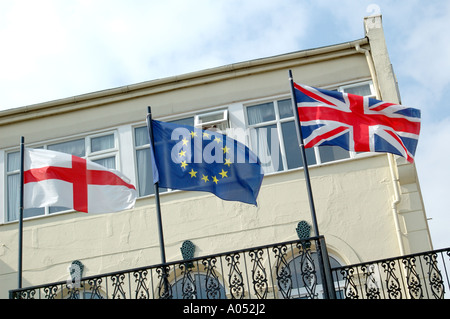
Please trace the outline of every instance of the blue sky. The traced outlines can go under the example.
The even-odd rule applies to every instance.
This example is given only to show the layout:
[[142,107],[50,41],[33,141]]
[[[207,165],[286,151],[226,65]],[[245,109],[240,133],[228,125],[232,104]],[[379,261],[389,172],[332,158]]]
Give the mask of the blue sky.
[[0,110],[23,106],[199,70],[274,55],[350,41],[364,37],[363,17],[381,11],[389,54],[398,80],[403,104],[422,109],[422,130],[416,155],[416,163],[435,249],[450,247],[449,227],[450,223],[450,171],[445,160],[450,157],[450,108],[448,102],[450,98],[450,1],[442,0],[419,1],[415,0],[382,1],[346,0],[339,1],[325,0],[242,0],[172,0],[160,1],[138,0],[0,0]]

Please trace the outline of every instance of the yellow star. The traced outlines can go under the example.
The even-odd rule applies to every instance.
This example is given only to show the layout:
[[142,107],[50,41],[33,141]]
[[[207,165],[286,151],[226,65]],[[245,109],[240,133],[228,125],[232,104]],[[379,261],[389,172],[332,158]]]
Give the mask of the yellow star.
[[202,180],[204,180],[205,183],[209,181],[208,176],[206,176],[202,174],[203,175]]
[[209,139],[210,137],[210,135],[206,132],[203,133],[203,138],[205,138]]
[[227,175],[228,171],[224,171],[222,168],[222,172],[218,173],[223,177],[221,178],[229,177]]
[[186,153],[186,151],[181,150],[179,153],[180,158],[181,157],[184,157]]
[[190,134],[192,138],[196,137],[197,135],[197,133],[193,131],[191,131]]
[[182,169],[187,168],[185,167],[189,165],[185,162],[187,161],[182,161],[181,163],[181,167],[184,168]]
[[214,139],[215,142],[220,143],[221,141],[221,139],[217,137]]
[[184,137],[182,141],[183,143],[183,145],[188,145],[188,140]]
[[226,158],[225,157],[225,161],[224,165],[228,165],[229,168],[232,163],[230,159]]
[[224,153],[224,154],[229,152],[230,149],[226,146],[223,148],[222,149]]
[[196,177],[197,171],[194,171],[192,168],[191,171],[189,173],[191,176],[191,178]]
[[215,177],[217,176],[213,176],[213,182],[217,184],[219,180]]

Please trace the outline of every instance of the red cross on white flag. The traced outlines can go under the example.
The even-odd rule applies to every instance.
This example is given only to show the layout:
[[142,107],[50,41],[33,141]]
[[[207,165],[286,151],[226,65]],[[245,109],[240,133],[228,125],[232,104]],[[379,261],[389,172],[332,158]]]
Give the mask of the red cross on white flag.
[[117,171],[110,170],[96,163],[69,154],[41,149],[27,149],[24,154],[24,208],[55,206],[71,208],[77,211],[88,213],[102,213],[113,212],[133,208],[136,200],[136,191],[134,186],[128,182],[126,177]]

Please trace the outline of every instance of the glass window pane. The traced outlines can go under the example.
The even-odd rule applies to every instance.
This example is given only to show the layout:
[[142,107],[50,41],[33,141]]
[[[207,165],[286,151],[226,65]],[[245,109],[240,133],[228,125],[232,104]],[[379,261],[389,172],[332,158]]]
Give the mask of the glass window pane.
[[49,213],[51,214],[59,212],[64,211],[72,210],[72,208],[70,208],[59,206],[53,206],[49,207]]
[[[294,121],[289,121],[291,122],[282,123],[282,130],[283,138],[288,166],[288,169],[290,169],[304,166],[301,156],[301,153],[298,141],[298,138]],[[316,164],[316,160],[314,150],[315,149],[309,148],[305,149],[308,165]]]
[[338,146],[320,146],[319,148],[318,146],[321,162],[324,163],[341,159],[349,158],[350,156],[349,152],[346,150]]
[[219,111],[221,112],[213,112],[199,115],[198,120],[199,118],[199,123],[205,123],[215,121],[223,120],[225,116],[224,113],[224,111]]
[[278,101],[278,105],[280,117],[281,119],[290,117],[294,116],[292,106],[291,100],[289,99],[285,99],[287,100],[282,100]]
[[91,141],[91,152],[95,152],[114,148],[115,147],[114,134],[103,136],[92,138]]
[[7,156],[7,170],[8,172],[12,172],[16,170],[20,170],[20,152],[15,152],[13,153],[9,153]]
[[49,145],[48,144],[48,149],[51,150],[57,151],[74,155],[80,157],[84,157],[85,155],[85,138],[66,142]]
[[114,169],[116,168],[115,161],[115,156],[106,158],[104,158],[91,161],[110,169]]
[[194,125],[194,117],[188,117],[190,118],[186,118],[170,121],[167,122],[183,125],[195,126]]
[[368,96],[372,94],[370,89],[370,85],[368,84],[365,84],[361,85],[344,88],[344,92],[357,95],[364,96]]
[[151,167],[150,162],[150,150],[148,149],[136,150],[137,162],[138,178],[139,196],[143,196],[155,193],[154,189],[153,180],[153,176]]
[[279,142],[280,143],[276,124],[267,126],[254,129],[250,131],[250,136],[252,143],[253,148],[253,152],[257,155],[261,162],[264,172],[267,173],[283,170],[283,165]]
[[247,113],[249,125],[252,125],[264,122],[269,121],[275,120],[275,113],[274,106],[273,102],[271,102],[248,107],[247,108]]
[[24,218],[27,218],[36,216],[40,216],[45,214],[45,208],[41,207],[43,208],[33,208],[25,209],[24,212]]
[[8,194],[7,201],[7,220],[10,221],[17,220],[19,215],[19,195],[20,191],[19,186],[20,188],[20,176],[21,175],[17,174],[7,176],[7,190]]
[[143,126],[145,127],[141,127],[135,128],[135,146],[140,146],[149,144],[149,138],[147,126]]
[[[153,194],[155,193],[155,187],[154,189],[153,179],[152,166],[150,162],[150,148],[139,150],[136,151],[136,156],[138,175],[138,182],[139,196],[143,196]],[[160,193],[168,190],[165,188],[159,188]]]
[[[19,216],[19,210],[20,180],[20,175],[18,174],[8,175],[7,180],[8,197],[7,200],[7,220],[10,221],[18,220]],[[31,208],[24,210],[24,218],[26,218],[35,216],[44,215],[46,209],[42,208]]]

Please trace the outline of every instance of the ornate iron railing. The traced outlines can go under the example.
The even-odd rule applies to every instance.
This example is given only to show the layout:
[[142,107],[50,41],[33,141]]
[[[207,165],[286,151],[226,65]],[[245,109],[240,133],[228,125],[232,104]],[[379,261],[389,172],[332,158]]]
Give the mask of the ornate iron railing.
[[[213,255],[100,275],[81,278],[73,275],[71,280],[13,290],[10,291],[10,298],[59,299],[103,298],[114,299],[285,299],[318,299],[327,297],[324,273],[321,269],[316,247],[326,245],[323,237],[311,238]],[[371,299],[448,298],[449,282],[450,249],[444,249],[429,252],[341,267],[335,267],[331,270],[336,298]]]
[[71,280],[10,291],[10,298],[58,299],[104,298],[121,299],[230,299],[262,299],[285,298],[322,298],[323,291],[322,282],[322,273],[318,264],[316,247],[320,244],[324,245],[323,236],[304,240],[300,240],[236,251],[147,267]]
[[[448,299],[450,296],[449,292],[450,248],[448,248],[394,258],[381,260],[336,268],[332,270],[336,289],[341,293],[342,298],[352,299]],[[336,280],[339,276],[341,280]]]

